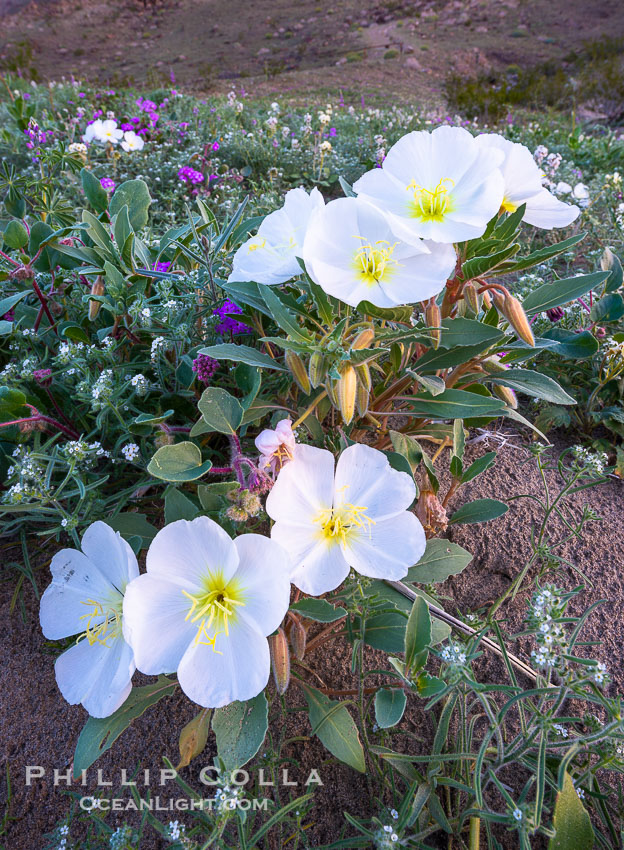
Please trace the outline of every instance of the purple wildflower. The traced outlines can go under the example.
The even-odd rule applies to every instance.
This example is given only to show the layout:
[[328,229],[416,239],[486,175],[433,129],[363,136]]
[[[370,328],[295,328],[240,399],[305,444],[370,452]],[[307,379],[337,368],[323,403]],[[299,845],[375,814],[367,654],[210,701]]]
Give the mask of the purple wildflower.
[[33,371],[33,377],[36,383],[40,385],[45,387],[49,386],[52,382],[52,369],[41,369]]
[[199,184],[204,182],[204,175],[200,172],[188,166],[184,166],[179,169],[177,176],[179,180],[184,183],[189,183],[193,185]]
[[165,273],[168,272],[171,265],[171,261],[166,261],[162,262],[156,262],[154,266],[154,270]]
[[210,356],[198,354],[197,358],[193,360],[192,369],[196,374],[199,381],[208,385],[219,366],[219,362]]
[[9,321],[14,321],[15,313],[14,308],[13,308],[7,312],[2,316],[0,317],[2,320]]
[[229,314],[241,314],[242,310],[238,305],[229,300],[225,300],[221,307],[213,310],[213,314],[219,316],[221,320],[215,327],[216,332],[222,335],[230,334],[232,335],[252,332],[250,327],[232,318]]
[[102,187],[105,191],[110,192],[114,192],[116,185],[115,181],[108,177],[103,177],[100,181]]
[[216,140],[211,146],[213,151],[218,151],[220,147],[219,143]]
[[546,311],[546,314],[549,320],[554,323],[560,321],[564,316],[564,310],[560,307],[554,307]]

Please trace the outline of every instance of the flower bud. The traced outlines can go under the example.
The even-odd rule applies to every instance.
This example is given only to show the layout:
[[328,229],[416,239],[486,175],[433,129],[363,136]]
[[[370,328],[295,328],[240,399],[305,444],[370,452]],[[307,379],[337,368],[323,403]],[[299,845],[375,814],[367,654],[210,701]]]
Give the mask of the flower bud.
[[564,316],[564,310],[560,307],[557,307],[546,310],[546,314],[549,320],[554,323],[560,321]]
[[364,363],[365,364],[360,364],[354,367],[359,381],[366,390],[370,391],[372,384],[371,375],[370,370],[368,364]]
[[433,299],[429,301],[425,310],[425,321],[429,329],[429,334],[432,341],[432,348],[437,349],[441,339],[441,331],[440,327],[442,319],[440,308]]
[[277,690],[280,695],[284,694],[288,687],[290,679],[290,657],[287,639],[281,627],[276,634],[268,637],[272,669]]
[[503,312],[519,338],[534,348],[535,342],[532,330],[525,312],[520,301],[509,293],[506,293],[503,304]]
[[357,350],[368,348],[374,339],[375,334],[373,328],[369,328],[361,331],[357,336],[351,346],[352,349]]
[[291,621],[290,638],[290,642],[295,655],[299,660],[303,660],[305,655],[307,639],[307,633],[305,628],[298,618]]
[[486,310],[490,309],[492,305],[492,300],[490,295],[489,292],[485,291],[482,296],[483,302],[483,304]]
[[295,381],[304,394],[308,395],[311,390],[310,380],[304,364],[299,355],[292,351],[286,349],[285,356],[285,361]]
[[339,409],[341,413],[344,423],[348,425],[352,420],[355,410],[356,396],[358,383],[356,373],[354,367],[348,364],[342,367],[341,376],[335,386],[335,391]]
[[[98,276],[93,283],[91,289],[91,295],[102,296],[106,290],[102,276]],[[101,307],[101,302],[94,300],[89,301],[88,317],[91,322],[96,319]]]
[[326,368],[326,357],[319,351],[314,351],[310,358],[308,369],[309,380],[312,388],[316,388],[322,381],[325,376]]
[[480,309],[479,304],[479,300],[476,288],[472,282],[465,283],[463,290],[463,296],[466,303],[473,313],[478,314]]
[[364,387],[358,380],[356,394],[356,407],[360,417],[364,417],[368,410],[370,394],[368,389]]
[[492,390],[495,396],[502,400],[512,409],[517,409],[518,405],[516,394],[511,388],[497,384],[492,386]]
[[336,391],[336,382],[328,380],[325,386],[329,400],[330,400],[334,408],[338,408],[339,406]]

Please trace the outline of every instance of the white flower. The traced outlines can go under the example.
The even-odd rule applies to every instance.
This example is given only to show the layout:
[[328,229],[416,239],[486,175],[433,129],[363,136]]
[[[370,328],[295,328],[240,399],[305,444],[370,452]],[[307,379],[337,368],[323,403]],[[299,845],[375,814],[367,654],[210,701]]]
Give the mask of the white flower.
[[116,120],[108,119],[103,121],[99,119],[90,124],[87,128],[82,140],[87,143],[92,141],[107,142],[116,145],[124,134],[122,130],[117,128]]
[[260,469],[270,468],[272,473],[279,472],[282,467],[293,458],[296,443],[290,418],[279,421],[275,429],[265,429],[255,438],[255,444],[260,453]]
[[139,446],[134,443],[125,445],[121,450],[124,457],[128,462],[132,462],[139,456],[140,452]]
[[309,194],[301,187],[287,192],[283,207],[265,217],[256,235],[243,244],[237,251],[233,260],[233,270],[227,281],[252,281],[268,285],[274,285],[283,283],[302,272],[297,259],[302,253],[302,247],[309,220],[313,212],[325,204],[320,192],[315,187]]
[[443,289],[456,264],[456,255],[452,245],[414,240],[410,243],[399,240],[394,236],[387,219],[379,208],[359,198],[343,198],[331,202],[315,214],[309,224],[303,248],[303,256],[308,274],[325,292],[354,307],[365,299],[380,307],[387,307],[429,299]]
[[504,158],[502,152],[484,150],[469,132],[459,127],[442,126],[432,132],[416,131],[407,134],[390,148],[381,168],[375,168],[363,175],[354,185],[354,191],[384,211],[396,236],[409,241],[416,237],[450,243],[479,237],[484,231],[489,220],[498,213],[503,199],[503,179],[498,167]]
[[338,587],[347,576],[351,566],[365,576],[397,580],[406,575],[408,568],[419,560],[425,550],[425,535],[419,520],[407,510],[415,497],[415,484],[406,473],[393,470],[383,452],[362,444],[355,444],[341,453],[335,472],[332,452],[305,445],[296,445],[294,460],[283,468],[266,501],[266,511],[275,522],[270,535],[290,553],[294,570],[291,581],[306,594],[319,595]]
[[542,186],[542,174],[528,148],[523,145],[512,142],[497,134],[482,134],[476,137],[477,146],[482,150],[503,153],[504,159],[499,167],[504,178],[504,197],[501,205],[506,212],[514,212],[521,204],[527,204],[523,220],[532,225],[545,229],[567,226],[577,218],[580,212],[577,206],[564,204]]
[[572,191],[573,197],[578,200],[581,207],[584,207],[588,205],[590,196],[589,194],[588,187],[583,183],[577,183]]
[[97,521],[88,527],[82,538],[82,552],[72,549],[63,549],[54,556],[51,563],[52,582],[43,595],[40,608],[40,621],[44,636],[56,641],[77,634],[77,642],[57,659],[55,667],[57,683],[65,699],[71,704],[81,703],[93,717],[107,717],[123,704],[131,690],[131,678],[135,669],[132,650],[122,635],[122,606],[126,587],[138,574],[138,565],[133,551],[123,538],[105,523]]
[[558,195],[567,194],[572,193],[572,186],[564,181],[559,181],[555,186],[553,192]]
[[191,700],[205,707],[220,707],[236,700],[246,701],[260,693],[267,683],[271,668],[267,637],[278,627],[288,609],[291,565],[286,553],[275,542],[257,534],[245,534],[233,541],[224,530],[208,517],[202,516],[192,521],[180,520],[169,524],[156,535],[147,553],[147,572],[129,586],[124,603],[124,634],[134,650],[138,669],[149,675],[176,671],[181,688]]
[[123,139],[121,142],[121,146],[126,152],[138,151],[142,150],[144,146],[144,139],[133,131],[127,131],[123,133]]

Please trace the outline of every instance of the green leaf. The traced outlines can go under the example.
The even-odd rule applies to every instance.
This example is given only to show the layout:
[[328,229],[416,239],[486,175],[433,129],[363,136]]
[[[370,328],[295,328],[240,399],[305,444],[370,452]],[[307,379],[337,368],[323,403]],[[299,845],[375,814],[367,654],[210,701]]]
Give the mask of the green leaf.
[[436,397],[426,393],[420,394],[409,398],[410,414],[420,417],[430,417],[436,419],[464,419],[468,417],[482,416],[486,414],[500,415],[505,408],[505,404],[500,400],[489,397],[484,397],[464,390],[448,389]]
[[553,826],[556,834],[549,841],[548,850],[590,850],[594,846],[595,838],[590,818],[580,799],[569,774],[565,771],[563,789],[557,793],[553,816]]
[[0,316],[4,315],[15,307],[15,305],[28,296],[29,292],[30,291],[26,290],[6,297],[0,300]]
[[303,343],[309,343],[311,340],[310,336],[300,327],[294,315],[285,307],[280,298],[270,287],[264,285],[260,285],[259,290],[272,317],[276,324],[291,337],[297,341]]
[[[466,363],[472,358],[485,352],[490,346],[490,342],[482,342],[474,345],[458,346],[452,349],[431,349],[419,357],[413,364],[413,370],[422,373],[433,373],[441,369],[445,369]],[[504,335],[501,333],[501,340]]]
[[189,765],[192,759],[201,754],[206,745],[210,729],[210,724],[212,713],[210,709],[204,708],[187,724],[183,728],[180,733],[179,741],[180,761],[176,768],[178,772],[181,768]]
[[165,506],[164,511],[166,524],[182,519],[191,521],[199,514],[199,510],[195,504],[185,495],[175,487],[170,486],[165,489]]
[[313,298],[317,307],[321,320],[327,325],[331,327],[334,321],[334,311],[329,297],[320,286],[311,280],[308,283]]
[[552,403],[563,405],[572,405],[577,403],[555,380],[544,374],[528,369],[518,369],[511,368],[503,372],[488,376],[487,381],[496,384],[500,384],[533,397],[539,398]]
[[197,353],[209,356],[217,360],[229,360],[235,362],[242,363],[260,368],[286,371],[286,368],[268,355],[261,352],[254,348],[243,345],[231,343],[224,343],[203,348]]
[[584,295],[590,290],[595,289],[609,277],[610,272],[596,272],[591,274],[577,276],[545,284],[532,291],[524,300],[522,305],[528,316],[559,306],[567,304]]
[[622,265],[618,257],[610,247],[606,247],[600,261],[601,270],[610,272],[605,284],[605,292],[615,292],[622,286],[624,279]]
[[462,475],[461,482],[463,484],[468,482],[480,475],[488,469],[495,463],[496,457],[496,452],[488,452],[480,458],[474,461]]
[[218,756],[224,761],[226,771],[230,772],[243,766],[256,755],[264,741],[268,726],[268,705],[265,694],[262,692],[257,696],[245,702],[236,701],[222,708],[215,710],[212,720],[212,728],[216,736]]
[[198,404],[199,411],[202,415],[204,422],[208,425],[210,430],[225,434],[234,434],[239,427],[242,421],[244,410],[238,400],[228,392],[218,387],[209,387],[204,391]]
[[376,692],[374,705],[376,721],[379,727],[384,729],[392,727],[399,723],[404,713],[407,701],[406,694],[402,688],[383,688]]
[[544,333],[542,338],[535,340],[538,346],[542,339],[553,340],[557,344],[551,349],[553,353],[564,358],[577,360],[592,357],[597,351],[599,347],[598,342],[591,332],[587,330],[577,333],[555,326]]
[[137,537],[141,539],[142,543],[142,548],[146,548],[155,536],[158,530],[155,526],[149,523],[145,514],[129,511],[120,513],[106,521],[109,526],[120,533],[127,540],[132,537]]
[[87,769],[105,752],[111,748],[113,744],[134,719],[140,716],[150,707],[165,697],[173,694],[178,683],[161,675],[155,683],[133,689],[124,704],[109,717],[101,718],[89,717],[79,737],[74,755],[73,770],[74,779],[79,780],[82,771]]
[[108,203],[108,197],[107,193],[103,188],[98,178],[94,176],[92,172],[86,168],[82,168],[80,173],[83,190],[87,199],[92,206],[98,213],[102,213],[107,209]]
[[599,299],[595,301],[591,309],[590,316],[591,321],[596,322],[614,322],[621,318],[624,314],[624,300],[621,295],[614,292],[608,292]]
[[207,512],[215,512],[221,510],[227,503],[227,494],[239,488],[239,484],[235,481],[211,483],[198,485],[197,492],[203,510]]
[[29,415],[28,410],[25,409],[26,397],[22,391],[5,386],[0,386],[0,422],[8,422],[25,415]]
[[466,261],[462,267],[462,274],[465,280],[471,280],[475,278],[480,277],[503,263],[512,256],[517,253],[520,248],[518,243],[513,244],[493,253],[483,256],[478,256]]
[[209,471],[212,466],[211,461],[202,462],[201,451],[198,446],[188,440],[177,444],[163,446],[159,448],[148,464],[147,471],[153,476],[162,480],[173,482],[184,482],[196,480]]
[[581,233],[553,245],[547,246],[531,253],[526,257],[509,264],[505,264],[501,270],[506,273],[511,272],[516,272],[530,268],[540,264],[566,251],[584,239],[586,234]]
[[406,369],[406,372],[416,380],[426,391],[430,392],[432,396],[440,395],[446,389],[446,385],[444,379],[440,377],[432,375],[429,376],[421,375],[410,369]]
[[503,338],[504,334],[496,328],[476,320],[461,317],[453,319],[444,319],[441,326],[442,330],[439,348],[454,348],[458,346],[470,346],[478,344],[493,344]]
[[5,229],[3,235],[5,245],[11,249],[16,250],[23,248],[28,244],[29,238],[28,232],[22,222],[15,219],[11,219]]
[[426,663],[427,649],[431,640],[431,619],[427,604],[423,598],[418,596],[414,601],[408,620],[405,633],[405,663],[406,675],[410,674],[412,668],[419,669]]
[[[402,306],[387,308],[378,307],[367,301],[362,301],[357,306],[357,312],[361,314],[395,323],[410,324],[411,319],[414,309],[410,306]],[[414,334],[418,333],[414,329]]]
[[347,612],[344,608],[334,606],[325,600],[316,598],[305,598],[294,603],[290,606],[290,610],[295,612],[308,619],[324,623],[332,623],[346,616]]
[[116,215],[124,205],[127,205],[130,223],[134,231],[138,232],[147,225],[149,216],[149,207],[152,201],[147,184],[140,178],[123,182],[115,191],[110,201],[109,212],[111,216]]
[[312,728],[312,734],[316,734],[327,749],[340,760],[363,774],[366,769],[364,753],[357,728],[354,721],[345,705],[337,701],[333,701],[316,689],[306,684],[301,683],[308,703],[310,721]]
[[423,584],[437,583],[445,581],[449,576],[458,574],[464,570],[473,559],[472,554],[456,544],[442,539],[432,539],[427,541],[425,552],[419,562],[409,569],[406,581]]
[[499,517],[506,513],[508,509],[508,505],[496,499],[485,498],[483,499],[477,499],[462,506],[453,514],[449,520],[449,524],[472,524],[490,521]]
[[145,413],[140,414],[133,419],[129,426],[129,430],[131,433],[145,436],[149,435],[154,427],[170,418],[174,413],[174,409],[169,409],[159,415],[155,414]]
[[422,698],[428,698],[442,691],[446,687],[446,683],[442,680],[434,676],[432,676],[425,671],[421,671],[418,676],[415,683],[418,693]]

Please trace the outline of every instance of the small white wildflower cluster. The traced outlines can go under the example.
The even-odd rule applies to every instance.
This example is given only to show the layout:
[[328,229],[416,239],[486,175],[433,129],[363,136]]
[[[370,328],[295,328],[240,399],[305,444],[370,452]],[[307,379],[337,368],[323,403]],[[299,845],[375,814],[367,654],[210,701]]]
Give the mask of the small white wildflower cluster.
[[124,446],[121,451],[125,459],[129,462],[133,462],[139,457],[140,453],[139,446],[135,443],[131,443]]
[[153,339],[151,347],[151,360],[154,364],[158,359],[160,354],[166,351],[168,347],[167,340],[162,336],[158,336]]
[[20,445],[15,448],[12,454],[14,461],[7,471],[7,480],[17,475],[18,479],[4,494],[2,502],[9,504],[18,504],[31,499],[43,499],[47,494],[41,485],[44,479],[44,472],[43,468],[26,447]]
[[522,822],[523,818],[523,813],[521,809],[517,807],[516,807],[511,813],[514,820],[519,823]]
[[137,840],[136,834],[132,828],[126,824],[117,828],[110,838],[109,842],[110,850],[127,850],[128,847],[136,846]]
[[607,685],[608,680],[608,675],[606,665],[602,662],[597,662],[593,668],[592,677],[595,683],[601,686]]
[[533,595],[527,617],[528,629],[534,633],[538,648],[530,653],[535,664],[539,667],[553,668],[562,665],[562,652],[567,648],[567,638],[563,626],[557,620],[563,615],[562,592],[552,585],[547,585],[537,591]]
[[[387,850],[385,849],[395,847],[399,840],[399,836],[395,830],[395,826],[391,824],[387,824],[379,827],[374,835],[374,841],[375,847],[379,850]],[[392,819],[396,821],[398,818],[398,812],[393,809],[390,813]]]
[[613,337],[606,337],[602,346],[602,351],[604,359],[604,371],[613,374],[619,371],[624,367],[624,341],[618,341]]
[[94,410],[102,410],[109,402],[113,393],[114,388],[113,369],[104,369],[91,388],[91,394],[92,400],[91,405]]
[[449,642],[449,644],[443,648],[439,654],[440,659],[455,667],[462,667],[466,662],[467,658],[464,646],[458,643]]
[[62,825],[55,830],[53,834],[53,840],[55,843],[54,850],[70,850],[71,845],[69,842],[69,825]]
[[560,724],[554,724],[552,728],[555,733],[560,737],[564,738],[568,738],[569,736],[568,730]]
[[75,467],[81,469],[87,469],[91,467],[97,458],[103,457],[110,458],[110,453],[103,448],[100,442],[96,441],[89,443],[84,440],[67,441],[62,447],[61,451],[68,461],[72,461]]
[[239,100],[234,89],[228,93],[227,98],[228,105],[232,108],[238,113],[240,113],[243,111],[244,107],[243,103]]
[[603,476],[608,461],[608,457],[605,453],[599,452],[593,452],[589,449],[579,445],[575,445],[572,450],[574,461],[574,465],[577,470],[581,470],[594,477]]
[[141,397],[146,395],[149,390],[149,383],[146,377],[143,374],[139,373],[130,378],[130,384],[134,389],[137,395]]
[[185,828],[184,824],[180,824],[177,820],[175,821],[170,821],[167,827],[167,835],[171,841],[179,841],[184,839],[185,835]]
[[69,365],[74,358],[81,357],[85,352],[86,346],[82,343],[60,343],[57,353],[54,359],[58,365],[63,366]]
[[236,785],[232,787],[226,783],[224,786],[216,788],[215,799],[216,804],[214,808],[215,812],[227,812],[235,809],[243,792],[242,787]]

